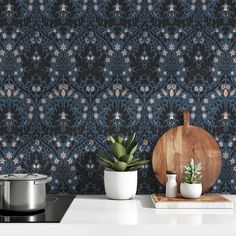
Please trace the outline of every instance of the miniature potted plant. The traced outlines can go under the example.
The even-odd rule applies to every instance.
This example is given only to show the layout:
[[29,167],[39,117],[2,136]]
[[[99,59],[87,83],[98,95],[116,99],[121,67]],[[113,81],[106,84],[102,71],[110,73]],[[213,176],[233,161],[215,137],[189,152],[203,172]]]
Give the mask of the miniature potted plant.
[[201,163],[196,164],[192,158],[188,166],[184,166],[185,170],[184,174],[184,181],[180,186],[180,191],[181,195],[185,198],[197,198],[201,196],[202,192],[202,184],[200,183],[201,177],[202,179],[201,170]]
[[139,158],[135,159],[134,156],[137,149],[138,145],[135,141],[135,133],[126,138],[119,136],[115,137],[109,136],[109,155],[106,155],[100,152],[98,155],[100,159],[100,164],[106,168],[104,171],[104,182],[106,194],[108,198],[113,199],[130,199],[134,197],[136,193],[137,187],[137,170],[148,162]]

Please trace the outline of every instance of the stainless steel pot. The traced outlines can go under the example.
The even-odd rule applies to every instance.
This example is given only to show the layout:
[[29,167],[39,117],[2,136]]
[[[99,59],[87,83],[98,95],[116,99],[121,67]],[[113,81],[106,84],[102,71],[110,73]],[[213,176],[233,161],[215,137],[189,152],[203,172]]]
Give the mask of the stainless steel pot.
[[40,210],[45,208],[46,204],[46,186],[45,188],[46,183],[50,182],[51,178],[45,175],[39,174],[31,174],[27,172],[26,174],[18,174],[14,173],[11,175],[0,175],[0,209],[4,210],[17,211],[35,211]]

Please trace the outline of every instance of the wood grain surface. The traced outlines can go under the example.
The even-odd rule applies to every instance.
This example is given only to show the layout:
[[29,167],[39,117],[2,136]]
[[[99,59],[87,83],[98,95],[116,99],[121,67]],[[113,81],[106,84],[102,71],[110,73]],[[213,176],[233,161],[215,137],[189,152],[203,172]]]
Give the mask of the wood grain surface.
[[219,147],[216,141],[213,136],[203,129],[199,127],[189,125],[190,119],[190,113],[187,109],[184,112],[184,125],[173,128],[168,131],[164,133],[157,143],[153,152],[152,160],[152,164],[155,175],[162,185],[166,185],[166,170],[175,170],[178,172],[177,179],[179,185],[183,178],[184,166],[188,164],[192,157],[197,163],[201,162],[202,166],[202,171],[203,179],[202,177],[203,192],[207,191],[215,182],[218,178],[221,170],[221,152]]
[[194,199],[188,199],[184,198],[179,195],[178,197],[174,198],[168,198],[163,194],[152,194],[152,196],[156,203],[157,202],[194,202],[214,202],[231,202],[230,200],[219,194],[204,194],[199,197],[200,198]]

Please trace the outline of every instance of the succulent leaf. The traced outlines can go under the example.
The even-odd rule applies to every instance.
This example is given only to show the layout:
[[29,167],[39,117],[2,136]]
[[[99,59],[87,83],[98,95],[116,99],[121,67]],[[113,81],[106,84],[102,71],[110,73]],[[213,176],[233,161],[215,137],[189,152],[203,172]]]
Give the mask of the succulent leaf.
[[133,142],[135,138],[136,134],[137,133],[132,133],[134,134],[131,134],[128,138],[126,142],[126,148],[128,148]]
[[134,160],[129,163],[128,164],[129,167],[131,167],[139,165],[143,166],[144,165],[148,163],[148,161],[139,159],[135,159],[137,160]]
[[114,139],[120,144],[122,144],[124,140],[124,138],[119,136]]
[[117,142],[116,141],[110,134],[109,136],[109,140],[113,143]]
[[101,158],[106,159],[110,161],[113,161],[110,159],[111,158],[102,153],[98,153],[98,156]]
[[110,145],[110,149],[113,155],[118,159],[126,154],[126,149],[123,147],[124,146],[118,143],[113,143]]
[[133,157],[133,155],[131,154],[127,154],[123,156],[118,160],[123,161],[127,163],[130,163],[132,161]]
[[103,166],[107,168],[112,168],[112,165],[102,160],[100,160],[99,163]]
[[126,146],[127,153],[131,153],[131,152],[135,147],[137,144],[138,143],[132,142],[127,148]]
[[127,163],[119,161],[113,164],[113,169],[117,171],[124,171],[127,167]]
[[138,147],[138,144],[136,144],[132,149],[130,152],[131,155],[133,155],[136,151]]
[[138,166],[130,167],[128,167],[127,170],[129,171],[133,171],[137,170],[143,166],[136,165]]
[[100,160],[101,160],[106,163],[112,166],[114,162],[109,158],[104,155],[98,154],[100,158]]

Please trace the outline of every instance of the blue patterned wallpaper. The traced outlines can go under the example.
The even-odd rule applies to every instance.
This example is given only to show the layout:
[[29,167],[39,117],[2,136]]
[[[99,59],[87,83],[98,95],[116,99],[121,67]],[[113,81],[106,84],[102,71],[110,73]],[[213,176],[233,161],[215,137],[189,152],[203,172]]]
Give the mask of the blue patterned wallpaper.
[[[230,1],[218,0],[212,1],[202,0],[55,0],[0,0],[0,173],[11,173],[17,168],[25,168],[32,172],[46,173],[54,178],[47,189],[52,193],[64,192],[86,194],[103,193],[103,170],[98,163],[97,152],[106,150],[107,134],[126,134],[136,130],[140,146],[138,155],[150,160],[155,143],[165,131],[182,123],[182,110],[188,107],[191,111],[191,123],[203,127],[215,136],[221,148],[223,161],[221,176],[210,191],[236,193],[236,154],[235,150],[236,130],[236,15],[236,0]],[[154,177],[150,163],[139,171],[138,193],[148,193],[163,189]]]

